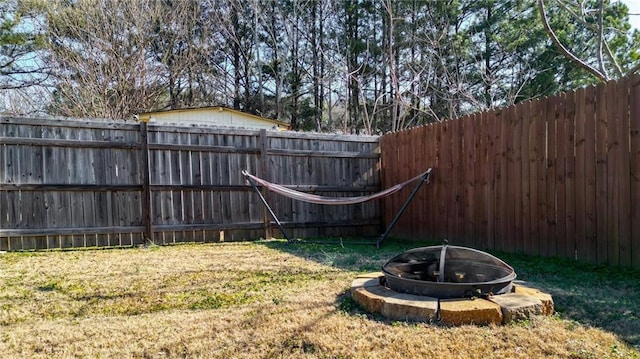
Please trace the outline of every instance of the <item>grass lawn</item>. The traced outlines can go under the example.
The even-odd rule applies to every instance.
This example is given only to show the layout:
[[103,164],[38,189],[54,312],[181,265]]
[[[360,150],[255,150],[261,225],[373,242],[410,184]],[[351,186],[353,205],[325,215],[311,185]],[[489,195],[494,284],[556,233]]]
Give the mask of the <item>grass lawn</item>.
[[127,249],[10,253],[0,254],[0,351],[2,358],[100,357],[129,358],[211,357],[216,358],[256,357],[263,358],[539,358],[640,358],[640,272],[581,265],[568,261],[503,254],[496,254],[515,268],[519,279],[531,282],[553,295],[557,314],[502,326],[473,326],[447,327],[437,323],[415,323],[395,322],[361,311],[349,297],[348,287],[358,273],[376,271],[392,256],[420,244],[389,241],[379,251],[374,246],[293,244],[275,242],[203,244]]

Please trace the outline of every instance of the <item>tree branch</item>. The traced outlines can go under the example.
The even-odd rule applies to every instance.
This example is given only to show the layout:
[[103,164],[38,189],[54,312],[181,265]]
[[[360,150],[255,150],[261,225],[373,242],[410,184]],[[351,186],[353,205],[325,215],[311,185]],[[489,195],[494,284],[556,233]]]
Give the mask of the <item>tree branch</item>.
[[638,63],[625,74],[627,75],[631,75],[635,73],[636,72],[640,71],[640,63]]
[[[613,65],[617,75],[620,77],[624,76],[624,75],[620,66],[614,56],[609,46],[607,41],[604,41],[604,45],[605,53]],[[629,74],[632,73],[631,71]]]
[[[603,23],[600,21],[603,17],[604,8],[602,2],[600,2],[599,20],[599,24],[595,25],[587,21],[584,17],[579,15],[575,12],[568,6],[562,1],[558,1],[559,6],[570,14],[574,18],[580,21],[580,23],[588,29],[600,34],[605,29]],[[606,39],[602,35],[600,38],[600,44],[604,46],[604,49],[600,48],[600,54],[604,53],[607,57],[613,66],[617,76],[620,77],[624,76],[621,68],[614,56]]]
[[600,72],[606,77],[609,78],[604,62],[603,53],[604,31],[603,20],[604,4],[603,0],[600,0],[598,8],[598,26],[597,30],[598,36],[598,52],[597,56],[599,68]]
[[560,52],[580,67],[584,69],[596,77],[603,82],[609,80],[609,79],[606,75],[602,73],[597,69],[591,66],[574,55],[571,51],[564,47],[557,37],[555,33],[551,28],[546,15],[543,0],[538,0],[538,7],[543,25],[547,33],[554,44]]

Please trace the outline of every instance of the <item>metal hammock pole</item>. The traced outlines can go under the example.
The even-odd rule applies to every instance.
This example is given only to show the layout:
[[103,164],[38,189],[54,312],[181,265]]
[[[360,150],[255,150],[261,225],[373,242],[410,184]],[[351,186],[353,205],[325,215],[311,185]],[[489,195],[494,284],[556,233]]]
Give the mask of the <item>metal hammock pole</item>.
[[381,237],[376,241],[376,246],[379,250],[381,244],[386,238],[397,223],[399,219],[424,183],[429,181],[429,178],[433,168],[429,168],[423,175],[420,181],[416,185],[411,193],[397,213]]
[[275,214],[272,209],[269,205],[264,197],[257,187],[253,180],[249,177],[247,177],[247,179],[251,185],[253,189],[257,194],[264,205],[267,209],[273,219],[287,240],[288,244],[289,243],[293,242],[293,240],[288,234]]
[[[411,193],[397,213],[381,237],[375,243],[377,249],[386,238],[397,223],[399,219],[424,183],[429,181],[432,168],[429,168],[426,172],[409,180],[390,188],[371,197],[354,197],[357,202],[350,203],[359,203],[370,200],[385,197],[400,190],[405,186],[414,181],[419,180]],[[273,188],[279,188],[282,186],[275,185],[251,175],[244,170],[243,173],[262,202],[265,206],[285,237],[286,237],[289,243],[293,241],[286,231],[260,191],[257,187],[256,182],[282,195],[299,200],[304,201],[310,199],[302,197],[296,191],[285,191],[282,189],[276,190]],[[339,204],[332,201],[334,203],[324,203],[325,199],[315,195],[311,203],[330,204]],[[292,197],[295,193],[296,197]],[[335,201],[335,198],[330,199]]]

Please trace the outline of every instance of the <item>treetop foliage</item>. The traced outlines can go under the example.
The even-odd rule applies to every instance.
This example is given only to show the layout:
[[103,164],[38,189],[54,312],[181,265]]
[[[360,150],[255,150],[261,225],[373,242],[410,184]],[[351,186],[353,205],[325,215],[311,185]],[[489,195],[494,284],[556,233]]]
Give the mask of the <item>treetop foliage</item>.
[[127,0],[7,0],[0,2],[0,89],[6,90],[0,98],[0,111],[12,111],[10,94],[38,86],[47,90],[41,109],[55,115],[125,119],[141,112],[205,106],[224,106],[291,123],[294,129],[376,134],[508,105],[636,72],[640,61],[640,32],[630,29],[628,7],[617,1],[538,0],[534,2],[514,0],[460,0],[446,1],[412,0],[167,0],[149,1]]

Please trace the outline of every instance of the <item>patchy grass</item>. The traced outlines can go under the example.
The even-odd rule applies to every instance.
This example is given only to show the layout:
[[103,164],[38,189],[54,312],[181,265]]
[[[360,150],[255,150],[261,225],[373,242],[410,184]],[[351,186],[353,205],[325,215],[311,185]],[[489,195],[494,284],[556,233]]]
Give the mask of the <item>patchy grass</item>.
[[553,296],[556,310],[561,318],[577,322],[583,325],[598,327],[617,334],[627,342],[640,349],[640,273],[637,271],[582,264],[563,259],[551,259],[504,254],[500,254],[501,258],[514,266],[519,277],[532,282],[543,288]]
[[390,257],[417,244],[390,241],[379,251],[374,246],[293,244],[278,242],[235,243],[130,249],[17,253],[0,254],[0,350],[4,358],[41,357],[174,357],[357,358],[432,357],[489,358],[494,357],[639,358],[640,340],[640,275],[636,272],[580,265],[566,261],[508,255],[499,255],[516,269],[520,279],[532,282],[553,294],[558,314],[552,317],[539,317],[505,326],[465,326],[452,328],[436,324],[394,322],[362,311],[348,295],[348,288],[357,273],[375,271]]

